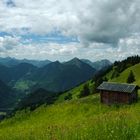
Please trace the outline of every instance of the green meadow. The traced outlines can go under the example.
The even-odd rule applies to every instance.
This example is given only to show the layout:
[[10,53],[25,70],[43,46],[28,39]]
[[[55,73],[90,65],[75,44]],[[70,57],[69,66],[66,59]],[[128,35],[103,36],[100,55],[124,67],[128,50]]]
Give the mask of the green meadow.
[[128,68],[121,73],[119,77],[113,79],[110,81],[116,82],[120,82],[125,83],[130,72],[132,70],[134,74],[136,82],[135,80],[134,84],[140,85],[140,64],[137,64],[133,66],[129,68]]
[[26,110],[19,112],[12,118],[5,120],[0,123],[0,140],[95,140],[108,140],[112,139],[114,140],[120,139],[124,140],[133,139],[140,139],[140,102],[136,103],[132,105],[116,105],[110,106],[104,105],[99,103],[99,94],[96,95],[92,95],[88,97],[80,99],[69,101],[65,101],[65,102],[48,106],[42,106],[32,112]]

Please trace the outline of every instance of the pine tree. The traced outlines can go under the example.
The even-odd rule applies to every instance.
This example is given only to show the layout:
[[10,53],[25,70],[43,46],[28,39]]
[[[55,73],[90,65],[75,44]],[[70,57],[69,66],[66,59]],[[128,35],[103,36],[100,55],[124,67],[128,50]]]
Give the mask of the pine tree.
[[135,77],[132,70],[131,70],[127,79],[127,83],[133,83],[135,81]]

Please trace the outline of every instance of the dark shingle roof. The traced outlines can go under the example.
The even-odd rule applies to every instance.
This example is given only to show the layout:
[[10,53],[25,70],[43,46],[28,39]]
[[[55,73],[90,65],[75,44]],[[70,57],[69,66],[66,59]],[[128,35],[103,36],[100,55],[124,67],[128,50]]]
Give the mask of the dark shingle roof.
[[128,93],[132,93],[137,86],[135,85],[129,84],[115,83],[111,82],[113,83],[108,82],[104,82],[96,89],[100,90],[115,91]]

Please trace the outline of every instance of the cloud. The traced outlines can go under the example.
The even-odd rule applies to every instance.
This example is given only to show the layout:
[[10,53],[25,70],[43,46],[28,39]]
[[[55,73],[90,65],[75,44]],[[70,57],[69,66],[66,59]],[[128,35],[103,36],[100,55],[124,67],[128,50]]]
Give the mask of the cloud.
[[45,43],[43,44],[33,44],[25,45],[21,44],[17,46],[12,49],[6,51],[7,53],[0,52],[0,55],[4,57],[9,56],[18,58],[23,59],[21,58],[36,59],[49,59],[54,61],[55,60],[59,60],[63,61],[67,59],[67,60],[71,58],[72,56],[74,57],[76,53],[80,53],[78,51],[78,49],[75,43],[65,44],[67,45],[63,44],[49,43]]
[[140,36],[131,36],[131,37],[123,39],[120,39],[119,44],[118,42],[118,47],[111,47],[111,46],[107,44],[95,43],[90,44],[90,46],[88,47],[82,47],[80,43],[56,44],[58,43],[43,43],[35,44],[37,43],[23,44],[22,45],[21,40],[17,40],[20,41],[12,48],[8,49],[4,49],[6,47],[2,47],[3,48],[3,51],[1,51],[1,47],[0,48],[0,56],[6,57],[7,56],[15,57],[20,59],[24,58],[33,59],[41,59],[41,60],[45,59],[49,59],[53,61],[57,60],[64,61],[68,60],[74,57],[85,58],[89,59],[93,61],[104,59],[108,59],[112,61],[119,60],[121,60],[131,55],[133,55],[140,54]]
[[15,3],[11,0],[4,0],[5,5],[8,7],[16,7]]
[[4,37],[0,37],[0,49],[1,51],[5,51],[14,49],[18,44],[19,46],[19,40],[21,40],[17,37],[6,36]]
[[[40,0],[36,1],[30,0],[14,0],[13,2],[11,1],[8,3],[13,3],[17,6],[11,9],[5,8],[7,11],[2,17],[3,21],[3,25],[6,29],[19,28],[19,29],[24,28],[29,28],[31,32],[39,34],[45,34],[50,32],[56,28],[62,32],[66,35],[75,35],[79,37],[81,41],[88,42],[114,43],[117,43],[120,38],[129,36],[133,33],[140,32],[140,27],[139,23],[140,15],[140,7],[139,9],[140,1],[138,0],[130,0],[132,1],[124,0],[116,0],[112,1],[106,0],[101,1],[97,0],[89,0],[82,2],[77,1],[73,0],[60,0],[59,2],[55,0],[45,0],[47,1]],[[2,22],[1,25],[2,27]]]
[[[84,1],[72,0],[31,0],[0,0],[0,32],[6,32],[18,38],[13,37],[9,37],[9,39],[6,39],[7,37],[1,37],[1,43],[2,39],[6,41],[0,45],[1,50],[7,50],[7,54],[11,55],[26,57],[30,57],[30,54],[28,53],[29,49],[33,58],[37,53],[39,58],[43,58],[47,57],[53,59],[56,57],[61,59],[67,59],[72,56],[87,57],[92,59],[93,55],[97,59],[105,57],[112,59],[112,57],[118,58],[117,57],[121,58],[130,55],[129,49],[134,54],[140,53],[139,45],[140,35],[140,1],[138,0],[112,0],[114,1],[106,0],[88,0]],[[35,41],[31,38],[26,37],[25,41],[21,40],[21,36],[26,35],[32,34],[40,36],[45,36],[55,31],[59,31],[63,36],[70,37],[72,36],[77,37],[80,43],[70,41],[65,44],[60,44],[56,42],[52,39],[52,42],[46,43],[45,41],[40,43]],[[15,43],[8,43],[8,41],[13,39],[17,39]],[[26,45],[22,43],[26,41]],[[17,46],[16,43],[20,43]],[[21,50],[24,49],[24,52]],[[69,57],[66,55],[70,55]]]

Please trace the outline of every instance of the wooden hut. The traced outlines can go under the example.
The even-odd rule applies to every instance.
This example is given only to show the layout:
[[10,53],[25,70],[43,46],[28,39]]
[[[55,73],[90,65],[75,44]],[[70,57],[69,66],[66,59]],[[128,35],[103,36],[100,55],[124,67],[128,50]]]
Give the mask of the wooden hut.
[[126,104],[130,104],[137,101],[138,99],[138,95],[137,90],[138,92],[138,87],[139,86],[130,84],[114,83],[108,82],[104,82],[96,89],[100,90],[100,97],[101,103],[104,103],[109,105],[112,104],[116,104],[121,103]]

